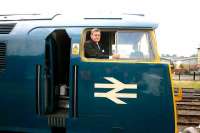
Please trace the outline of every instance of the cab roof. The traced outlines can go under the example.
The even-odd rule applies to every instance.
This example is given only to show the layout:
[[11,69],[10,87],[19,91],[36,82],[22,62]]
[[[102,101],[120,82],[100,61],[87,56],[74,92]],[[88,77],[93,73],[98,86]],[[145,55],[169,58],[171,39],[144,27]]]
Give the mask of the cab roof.
[[84,27],[126,27],[135,28],[150,29],[154,29],[158,27],[158,24],[152,21],[142,14],[130,14],[126,13],[118,15],[112,14],[85,14],[87,15],[81,14],[77,14],[70,13],[66,14],[17,14],[4,14],[0,15],[0,24],[3,23],[13,23],[20,24],[20,23],[32,25],[31,28],[34,24],[35,27],[46,26],[74,26],[79,27],[77,26]]

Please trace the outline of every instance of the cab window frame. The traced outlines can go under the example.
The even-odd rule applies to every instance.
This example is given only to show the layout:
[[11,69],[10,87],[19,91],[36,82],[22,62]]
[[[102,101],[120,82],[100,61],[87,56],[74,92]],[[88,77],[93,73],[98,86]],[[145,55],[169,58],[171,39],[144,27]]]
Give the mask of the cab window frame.
[[[116,62],[133,63],[145,63],[150,62],[148,63],[160,62],[160,59],[157,48],[157,44],[156,40],[155,33],[154,29],[131,29],[107,28],[92,27],[92,28],[86,28],[82,31],[81,35],[80,50],[80,55],[81,61],[86,62]],[[116,35],[117,37],[117,32],[135,32],[139,31],[140,32],[145,32],[149,33],[149,48],[150,48],[152,53],[154,57],[151,59],[146,60],[144,59],[140,60],[130,59],[120,59],[122,58],[116,59],[111,59],[109,58],[105,59],[93,58],[89,58],[85,57],[84,48],[85,41],[87,41],[86,39],[87,33],[91,31],[93,28],[97,28],[101,30],[101,34],[103,32],[115,32],[114,35],[115,33],[114,38],[115,36],[114,41],[117,48],[117,40]],[[112,45],[111,43],[111,47],[112,49]]]

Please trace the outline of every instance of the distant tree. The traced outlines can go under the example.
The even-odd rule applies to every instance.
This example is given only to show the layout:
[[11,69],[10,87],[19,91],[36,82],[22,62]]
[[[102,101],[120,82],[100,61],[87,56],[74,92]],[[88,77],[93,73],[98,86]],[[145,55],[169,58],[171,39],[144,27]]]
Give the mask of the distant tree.
[[161,57],[166,57],[165,54],[161,54]]
[[179,67],[182,69],[184,68],[184,65],[182,64],[181,63]]
[[197,57],[197,54],[194,54],[189,57]]
[[177,57],[177,55],[175,54],[173,54],[172,57]]

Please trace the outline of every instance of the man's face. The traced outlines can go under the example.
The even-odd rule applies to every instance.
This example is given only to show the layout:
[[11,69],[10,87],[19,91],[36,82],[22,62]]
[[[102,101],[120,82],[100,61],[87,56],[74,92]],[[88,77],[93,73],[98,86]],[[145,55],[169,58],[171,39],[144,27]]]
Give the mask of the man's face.
[[99,32],[94,32],[91,34],[91,38],[94,42],[98,43],[99,42],[101,37],[101,33]]

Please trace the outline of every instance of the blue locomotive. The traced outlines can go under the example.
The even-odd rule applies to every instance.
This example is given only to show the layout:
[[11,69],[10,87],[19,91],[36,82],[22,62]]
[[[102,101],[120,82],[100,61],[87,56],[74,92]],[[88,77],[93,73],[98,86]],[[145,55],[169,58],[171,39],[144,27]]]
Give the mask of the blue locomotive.
[[[29,14],[7,14],[0,16],[0,131],[40,133],[46,132],[65,133],[177,133],[176,112],[169,65],[161,63],[156,46],[155,29],[159,26],[155,23],[146,19],[146,17],[140,14],[124,14],[116,16],[101,15],[97,16],[82,16],[78,17],[71,15],[63,15],[59,14],[51,15]],[[121,58],[115,59],[110,58],[106,59],[86,58],[84,52],[84,44],[86,40],[90,38],[90,29],[97,28],[101,30],[101,40],[102,46],[108,55],[115,53],[119,54]]]

